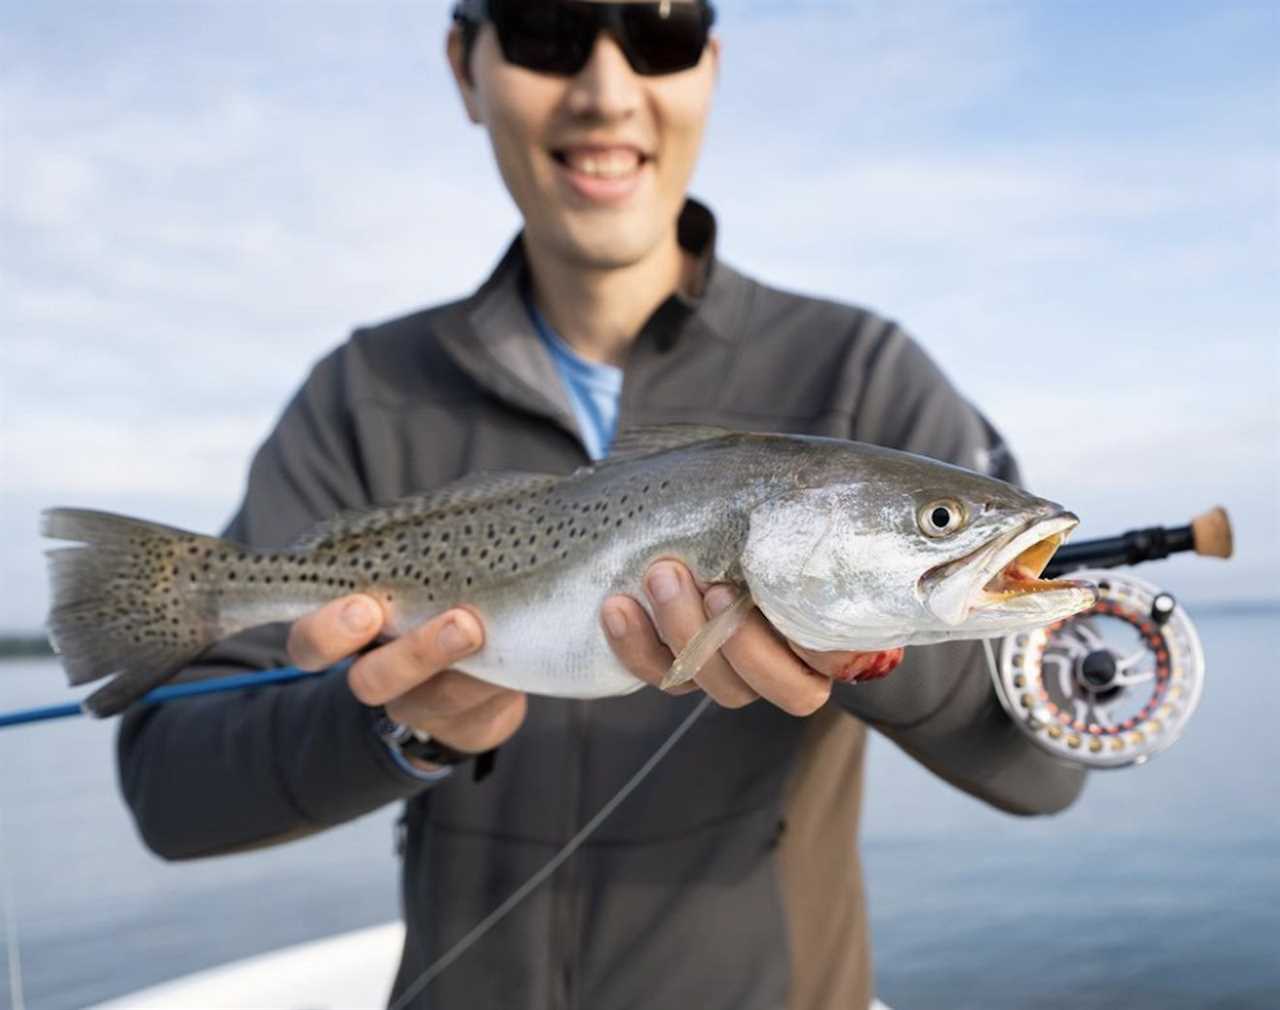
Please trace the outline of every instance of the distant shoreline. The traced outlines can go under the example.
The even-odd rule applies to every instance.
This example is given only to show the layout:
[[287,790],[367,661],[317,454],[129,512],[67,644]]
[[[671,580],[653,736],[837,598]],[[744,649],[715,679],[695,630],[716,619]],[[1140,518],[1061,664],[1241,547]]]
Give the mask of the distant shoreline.
[[32,633],[21,635],[0,635],[0,660],[37,657],[51,657],[55,655],[45,635],[41,633]]

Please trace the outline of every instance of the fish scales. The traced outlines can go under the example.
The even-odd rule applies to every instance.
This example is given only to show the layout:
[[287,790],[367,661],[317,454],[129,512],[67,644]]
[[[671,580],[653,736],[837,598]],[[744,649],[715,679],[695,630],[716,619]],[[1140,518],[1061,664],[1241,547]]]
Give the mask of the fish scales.
[[[599,627],[599,604],[609,594],[625,591],[645,603],[640,580],[653,560],[679,558],[703,581],[735,583],[786,634],[803,645],[825,644],[823,621],[835,625],[833,644],[943,640],[957,635],[920,607],[921,560],[935,562],[928,571],[962,564],[965,554],[947,555],[918,533],[918,499],[968,497],[977,515],[979,499],[1008,499],[999,521],[1004,544],[1035,515],[1061,515],[1061,509],[987,477],[910,455],[835,440],[731,433],[669,425],[627,435],[622,456],[565,476],[510,473],[471,476],[435,492],[333,518],[285,550],[264,551],[124,517],[67,509],[46,512],[46,535],[87,544],[49,552],[55,599],[49,626],[73,684],[119,674],[89,701],[99,715],[118,709],[195,657],[211,642],[257,624],[295,619],[328,601],[354,592],[369,593],[384,607],[389,632],[398,635],[450,607],[466,603],[486,624],[485,647],[457,667],[493,683],[542,694],[589,698],[625,693],[643,686],[615,659]],[[955,574],[934,594],[960,613]],[[905,594],[899,554],[906,554],[911,584]],[[993,543],[994,515],[981,541]],[[845,598],[869,597],[848,608]]]

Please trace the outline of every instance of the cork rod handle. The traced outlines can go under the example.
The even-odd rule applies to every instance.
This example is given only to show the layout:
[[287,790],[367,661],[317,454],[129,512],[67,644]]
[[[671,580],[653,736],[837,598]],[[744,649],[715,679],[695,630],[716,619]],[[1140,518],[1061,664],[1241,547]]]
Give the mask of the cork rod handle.
[[1192,534],[1195,552],[1200,555],[1223,558],[1229,558],[1233,551],[1233,533],[1228,514],[1223,507],[1217,506],[1194,518],[1191,523]]

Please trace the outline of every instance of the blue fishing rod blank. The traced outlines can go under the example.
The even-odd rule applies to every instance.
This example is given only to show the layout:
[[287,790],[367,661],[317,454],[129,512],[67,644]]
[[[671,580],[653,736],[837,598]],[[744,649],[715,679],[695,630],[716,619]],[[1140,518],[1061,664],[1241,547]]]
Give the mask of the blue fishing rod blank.
[[[201,695],[219,693],[289,682],[347,668],[349,661],[321,671],[304,671],[294,667],[286,667],[273,670],[240,674],[160,687],[143,696],[138,703],[161,703]],[[0,729],[13,726],[84,715],[86,710],[77,702],[0,713]]]

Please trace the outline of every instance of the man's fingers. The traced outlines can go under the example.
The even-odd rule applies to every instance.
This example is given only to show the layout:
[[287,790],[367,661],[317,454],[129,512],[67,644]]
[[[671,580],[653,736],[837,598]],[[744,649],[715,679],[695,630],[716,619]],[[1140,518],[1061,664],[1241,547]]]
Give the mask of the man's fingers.
[[[655,687],[659,685],[674,660],[673,654],[660,640],[648,614],[637,601],[627,596],[614,596],[606,600],[602,608],[601,620],[613,652],[632,674]],[[696,683],[689,683],[667,692],[673,695],[681,695],[700,689]]]
[[457,715],[412,725],[451,747],[469,753],[477,753],[488,750],[505,742],[522,724],[527,711],[527,697],[523,693],[504,690],[477,706]]
[[375,639],[382,627],[382,611],[376,601],[365,595],[353,595],[336,600],[294,622],[288,636],[287,651],[293,664],[304,670],[320,670],[351,655]]
[[[645,587],[651,601],[659,634],[673,652],[681,651],[706,622],[702,595],[685,566],[669,562],[660,562],[651,568],[645,580]],[[725,659],[717,652],[702,666],[695,679],[716,702],[724,707],[737,708],[756,701],[758,693],[737,674]]]
[[464,609],[456,608],[428,621],[391,642],[363,656],[353,664],[348,674],[348,681],[353,694],[366,705],[381,705],[415,688],[455,662],[480,648],[483,643],[483,629],[476,617]]
[[475,708],[501,693],[519,693],[483,681],[457,670],[446,669],[425,682],[386,704],[387,713],[395,721],[424,728],[427,723],[456,716]]
[[[721,648],[721,652],[739,676],[761,697],[793,715],[806,716],[816,711],[829,699],[832,683],[830,679],[811,670],[795,656],[773,631],[760,611],[753,611],[738,630]],[[706,597],[707,612],[712,616],[732,604],[735,594],[729,587],[720,586],[711,588]]]
[[829,677],[834,681],[846,683],[874,680],[889,675],[902,661],[905,653],[902,647],[875,652],[817,652],[789,643],[791,648],[807,665]]

